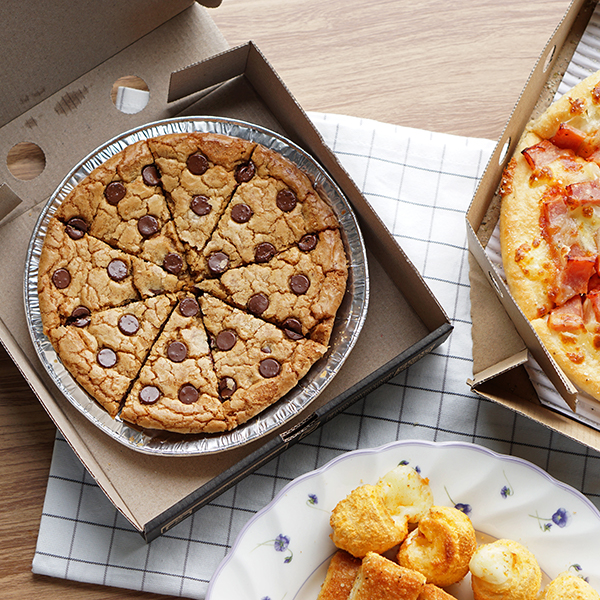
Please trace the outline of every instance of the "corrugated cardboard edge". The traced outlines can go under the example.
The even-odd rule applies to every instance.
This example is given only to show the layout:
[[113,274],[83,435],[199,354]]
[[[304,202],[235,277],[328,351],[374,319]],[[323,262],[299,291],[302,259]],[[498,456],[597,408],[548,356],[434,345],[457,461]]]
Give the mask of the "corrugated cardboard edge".
[[[597,3],[586,0],[574,0],[545,47],[531,74],[491,157],[467,214],[467,232],[469,248],[474,259],[470,270],[473,332],[474,378],[468,382],[474,391],[513,409],[594,448],[600,447],[600,438],[589,427],[540,405],[528,377],[518,376],[528,393],[516,393],[506,374],[514,369],[520,369],[527,356],[526,350],[518,350],[519,345],[528,349],[570,407],[575,411],[577,390],[547,352],[522,312],[517,306],[504,282],[488,259],[484,247],[497,221],[499,208],[498,191],[504,166],[511,155],[527,122],[551,103],[555,90]],[[503,333],[504,343],[486,344],[482,333],[486,327]]]

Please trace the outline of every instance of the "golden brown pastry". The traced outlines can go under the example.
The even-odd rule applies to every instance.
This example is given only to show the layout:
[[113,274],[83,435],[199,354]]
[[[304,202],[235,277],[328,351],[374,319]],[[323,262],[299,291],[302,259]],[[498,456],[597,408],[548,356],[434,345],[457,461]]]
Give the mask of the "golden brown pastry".
[[402,465],[390,471],[380,479],[377,485],[363,485],[353,491],[333,509],[330,521],[333,532],[331,536],[336,546],[346,550],[356,557],[363,557],[369,551],[382,553],[402,542],[408,534],[408,523],[414,523],[427,511],[432,501],[432,497],[428,481],[420,476],[413,468]]
[[361,560],[354,557],[342,550],[338,550],[333,556],[329,565],[324,582],[321,587],[317,600],[347,600],[361,565]]
[[549,583],[542,596],[542,600],[561,600],[565,599],[574,600],[600,600],[600,595],[585,580],[565,571]]
[[430,583],[424,585],[419,594],[417,600],[456,600],[455,597],[448,593],[442,589]]
[[541,572],[536,559],[532,553],[519,543],[512,540],[500,539],[492,543],[483,545],[478,548],[470,561],[469,568],[471,572],[474,600],[535,600],[540,589],[541,581]]
[[408,530],[406,519],[400,523],[394,521],[383,500],[380,488],[374,485],[366,484],[352,491],[346,498],[339,502],[332,512],[330,523],[333,530],[331,537],[336,546],[346,550],[356,557],[364,557],[369,551],[383,553],[401,542],[407,536]]
[[419,521],[418,526],[406,539],[402,544],[398,553],[398,563],[404,567],[414,569],[426,576],[428,582],[441,587],[445,587],[461,580],[467,573],[469,569],[469,564],[476,547],[476,540],[474,528],[468,516],[463,512],[453,507],[433,506],[425,516]]
[[363,559],[348,600],[416,600],[425,582],[425,577],[414,571],[400,566],[394,562],[378,554],[369,552]]

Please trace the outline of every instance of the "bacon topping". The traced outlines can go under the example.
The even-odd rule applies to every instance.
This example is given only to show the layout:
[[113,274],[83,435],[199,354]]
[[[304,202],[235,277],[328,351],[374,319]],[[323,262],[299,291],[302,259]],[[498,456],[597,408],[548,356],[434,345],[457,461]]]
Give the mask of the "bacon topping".
[[563,305],[556,308],[551,311],[548,318],[548,327],[553,330],[559,332],[576,332],[584,328],[583,311],[582,301],[580,296],[575,296]]
[[541,142],[523,150],[522,153],[529,165],[534,170],[539,169],[549,164],[558,158],[565,155],[565,151],[548,140],[542,140]]
[[559,148],[565,149],[569,149],[576,152],[586,138],[586,134],[582,131],[566,123],[561,123],[556,133],[549,141]]
[[566,200],[567,205],[572,209],[582,206],[587,206],[600,204],[600,180],[594,180],[566,185],[566,191],[567,195]]
[[569,255],[559,274],[556,283],[559,290],[554,300],[559,306],[574,296],[587,293],[588,288],[588,283],[590,279],[595,272],[595,267],[596,257],[582,256],[573,256]]

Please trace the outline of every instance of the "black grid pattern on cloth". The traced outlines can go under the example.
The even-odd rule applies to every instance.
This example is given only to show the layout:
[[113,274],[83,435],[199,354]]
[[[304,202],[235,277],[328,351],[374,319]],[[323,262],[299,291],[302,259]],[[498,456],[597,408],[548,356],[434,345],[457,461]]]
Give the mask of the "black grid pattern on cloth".
[[468,266],[464,215],[494,144],[490,141],[439,134],[336,115],[310,115],[328,143],[408,255],[446,311],[455,327],[451,337],[440,347],[237,484],[158,539],[147,545],[102,493],[61,436],[57,437],[33,567],[34,572],[82,581],[193,598],[204,598],[209,579],[248,520],[297,476],[320,467],[342,453],[404,439],[469,442],[531,461],[558,479],[578,489],[600,508],[600,456],[594,451],[470,392],[465,380],[472,375]]

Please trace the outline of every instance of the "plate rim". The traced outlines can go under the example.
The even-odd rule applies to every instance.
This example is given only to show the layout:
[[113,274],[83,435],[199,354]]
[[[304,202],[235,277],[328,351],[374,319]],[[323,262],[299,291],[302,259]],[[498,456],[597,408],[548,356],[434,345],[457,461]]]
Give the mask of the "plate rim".
[[306,480],[323,474],[340,463],[358,456],[383,453],[391,449],[406,446],[435,448],[441,450],[445,448],[461,448],[480,453],[499,461],[513,463],[533,471],[547,480],[550,485],[557,487],[572,495],[588,507],[600,524],[600,511],[587,496],[572,486],[551,475],[545,470],[529,460],[509,454],[505,454],[476,443],[452,440],[440,442],[436,441],[416,439],[408,439],[389,442],[378,446],[366,448],[358,448],[354,450],[343,452],[320,467],[302,474],[286,484],[269,503],[255,513],[244,525],[236,537],[229,551],[218,565],[209,582],[206,595],[206,600],[212,600],[211,595],[219,577],[235,557],[235,552],[240,546],[251,527],[265,515],[269,513],[292,489]]

